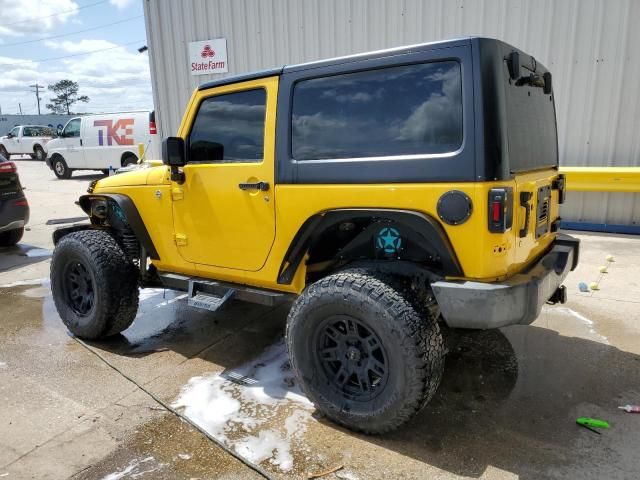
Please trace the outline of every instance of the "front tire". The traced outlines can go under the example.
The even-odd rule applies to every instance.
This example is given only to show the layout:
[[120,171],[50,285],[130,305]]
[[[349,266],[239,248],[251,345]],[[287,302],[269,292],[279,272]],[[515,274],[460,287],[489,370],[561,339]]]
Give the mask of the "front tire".
[[71,169],[67,166],[66,162],[62,156],[58,155],[52,159],[52,165],[54,173],[58,179],[67,179],[71,178],[71,173],[72,175]]
[[0,145],[0,156],[4,157],[7,161],[8,160],[10,159],[10,155],[7,151],[5,147],[2,145]]
[[421,317],[410,301],[391,285],[371,274],[359,270],[336,273],[313,284],[296,300],[288,317],[286,339],[292,367],[305,393],[321,412],[337,423],[350,429],[371,434],[383,433],[396,429],[419,411],[433,396],[440,382],[444,366],[444,343],[436,319]]
[[122,160],[122,167],[126,167],[130,165],[136,164],[138,162],[138,158],[135,155],[131,154],[127,154]]
[[71,233],[61,239],[54,250],[51,266],[51,286],[54,302],[62,321],[73,334],[83,339],[96,340],[119,333],[130,326],[137,313],[139,298],[137,269],[124,253],[120,246],[109,233],[99,230],[85,230]]
[[16,229],[10,230],[0,233],[0,247],[7,247],[16,245],[22,238],[24,233],[24,227]]

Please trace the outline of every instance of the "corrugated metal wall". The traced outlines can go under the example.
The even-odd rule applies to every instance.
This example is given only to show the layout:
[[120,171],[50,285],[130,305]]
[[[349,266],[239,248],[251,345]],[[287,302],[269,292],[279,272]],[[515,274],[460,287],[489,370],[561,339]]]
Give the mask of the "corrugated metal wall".
[[[188,42],[223,37],[227,37],[229,75],[250,71],[371,50],[469,35],[480,35],[502,39],[533,55],[553,72],[557,109],[561,163],[574,166],[593,165],[640,166],[640,27],[640,0],[271,0],[144,0],[155,104],[162,135],[175,134],[191,92],[198,84],[213,79],[213,75],[191,76],[188,62]],[[571,193],[562,213],[564,219],[601,223],[640,224],[640,194]]]

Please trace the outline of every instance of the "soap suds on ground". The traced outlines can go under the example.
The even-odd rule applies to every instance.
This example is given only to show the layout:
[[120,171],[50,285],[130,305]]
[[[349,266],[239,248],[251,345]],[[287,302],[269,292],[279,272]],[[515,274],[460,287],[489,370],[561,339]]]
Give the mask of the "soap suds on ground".
[[[129,478],[138,478],[161,469],[166,465],[163,463],[158,464],[154,462],[154,457],[150,456],[140,460],[132,460],[125,469],[117,472],[114,472],[102,478],[102,480],[119,480],[126,477]],[[153,479],[153,474],[148,477]]]
[[184,414],[209,433],[244,457],[255,463],[267,461],[286,472],[294,467],[294,449],[303,450],[303,435],[311,418],[313,406],[298,387],[291,371],[284,343],[282,340],[269,348],[251,363],[239,368],[217,374],[191,378],[172,406],[183,410]]

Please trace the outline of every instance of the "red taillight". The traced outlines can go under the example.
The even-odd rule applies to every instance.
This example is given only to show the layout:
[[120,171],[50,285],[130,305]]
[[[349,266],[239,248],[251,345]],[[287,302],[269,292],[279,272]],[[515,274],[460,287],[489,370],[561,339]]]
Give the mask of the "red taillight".
[[15,163],[11,162],[3,162],[1,163],[0,164],[0,173],[15,173],[17,170]]
[[157,131],[155,121],[150,121],[149,124],[149,133],[152,134],[157,134]]
[[492,204],[491,208],[492,214],[492,221],[495,222],[499,222],[500,220],[501,212],[503,208],[502,203],[503,202],[497,201],[493,201]]
[[14,202],[14,206],[21,206],[28,207],[28,203],[26,199],[26,198],[22,199],[21,199]]
[[494,188],[489,191],[488,202],[488,221],[489,231],[493,233],[503,233],[510,229],[512,225],[513,209],[513,191],[511,187],[503,187],[501,188]]

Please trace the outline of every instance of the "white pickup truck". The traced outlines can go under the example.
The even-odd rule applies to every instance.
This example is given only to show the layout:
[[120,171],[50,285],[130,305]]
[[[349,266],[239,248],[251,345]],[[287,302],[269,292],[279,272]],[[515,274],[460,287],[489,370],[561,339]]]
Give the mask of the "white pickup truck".
[[10,155],[29,155],[34,159],[44,161],[46,157],[46,145],[51,139],[55,137],[55,133],[52,128],[45,126],[31,125],[15,126],[7,135],[0,138],[0,154],[9,160]]

